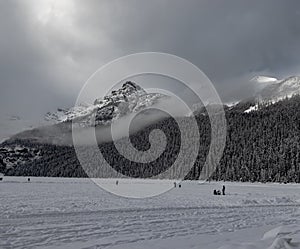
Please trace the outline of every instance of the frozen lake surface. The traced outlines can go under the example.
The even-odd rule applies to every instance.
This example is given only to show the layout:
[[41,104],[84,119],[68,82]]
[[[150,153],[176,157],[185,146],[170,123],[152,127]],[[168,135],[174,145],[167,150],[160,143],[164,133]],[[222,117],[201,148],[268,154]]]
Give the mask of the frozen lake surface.
[[[220,189],[224,183],[207,183],[201,185],[195,182],[182,182],[182,188],[177,188],[157,197],[142,199],[131,199],[115,196],[102,190],[89,179],[61,178],[46,178],[32,177],[29,183],[25,177],[5,177],[0,184],[0,248],[98,248],[123,249],[168,248],[177,249],[192,248],[215,249],[255,248],[265,249],[288,248],[300,248],[300,185],[294,184],[225,183],[227,196],[212,196],[213,189]],[[117,188],[128,188],[130,183],[120,179]],[[140,182],[132,189],[149,188],[149,183]],[[107,184],[114,184],[116,180],[106,181]],[[161,181],[161,184],[172,184],[172,182]]]

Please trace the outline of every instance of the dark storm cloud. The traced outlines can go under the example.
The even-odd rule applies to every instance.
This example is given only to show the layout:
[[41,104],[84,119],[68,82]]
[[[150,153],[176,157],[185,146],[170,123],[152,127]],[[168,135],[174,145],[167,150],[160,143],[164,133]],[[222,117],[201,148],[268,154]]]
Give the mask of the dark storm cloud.
[[171,53],[189,60],[205,72],[213,81],[223,100],[237,99],[251,94],[251,86],[248,80],[252,75],[265,73],[281,77],[288,73],[299,74],[298,68],[300,57],[300,2],[296,0],[292,1],[266,0],[243,1],[239,0],[219,1],[200,0],[194,1],[168,0],[146,1],[50,1],[30,0],[26,1],[0,1],[0,29],[1,33],[0,46],[0,111],[27,114],[33,116],[60,106],[69,106],[73,104],[80,89],[84,82],[98,67],[111,60],[127,54],[146,51],[155,51]]
[[120,18],[118,24],[111,30],[113,39],[116,43],[116,47],[125,47],[132,52],[148,50],[169,52],[186,58],[198,66],[212,79],[223,96],[230,95],[230,91],[226,93],[222,92],[230,87],[233,91],[237,86],[243,92],[243,85],[247,84],[248,74],[265,71],[276,74],[282,73],[288,68],[299,64],[300,24],[300,1],[294,1],[176,1],[166,1],[163,5],[160,3],[133,7]]
[[[213,80],[220,91],[220,95],[226,97],[231,93],[221,93],[231,87],[232,91],[238,87],[243,93],[243,85],[248,84],[249,75],[264,72],[274,74],[280,77],[287,69],[299,64],[300,46],[300,1],[235,1],[137,1],[122,5],[114,5],[107,16],[109,20],[107,28],[107,32],[115,48],[120,49],[120,53],[130,53],[144,51],[159,51],[171,53],[184,57],[198,66]],[[95,4],[91,16],[95,16],[101,5]],[[90,22],[95,23],[95,19]]]

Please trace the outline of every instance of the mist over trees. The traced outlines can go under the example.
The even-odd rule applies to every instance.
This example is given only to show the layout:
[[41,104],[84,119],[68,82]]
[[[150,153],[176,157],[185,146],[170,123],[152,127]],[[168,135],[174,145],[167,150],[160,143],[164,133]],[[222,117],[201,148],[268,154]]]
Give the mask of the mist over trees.
[[[241,103],[233,107],[225,107],[227,123],[227,136],[225,150],[218,166],[211,178],[211,180],[277,182],[300,182],[300,96],[295,96],[289,99],[285,99],[274,104],[267,103],[261,104],[258,111],[246,113],[244,111],[254,104],[250,102]],[[94,152],[85,147],[86,155],[89,159],[91,164],[87,173],[82,168],[76,156],[75,150],[72,146],[38,143],[33,140],[15,138],[12,140],[8,140],[0,146],[7,147],[17,144],[40,151],[40,155],[36,160],[24,161],[10,168],[5,165],[5,155],[0,153],[0,171],[7,175],[75,177],[87,177],[87,175],[95,177],[112,177],[109,172],[102,172]],[[167,169],[178,156],[180,149],[180,131],[173,118],[168,118],[147,127],[130,137],[132,144],[139,150],[149,150],[149,133],[154,129],[159,129],[163,131],[167,139],[167,147],[161,156],[152,164],[139,164],[127,160],[119,154],[112,142],[100,144],[99,148],[107,162],[118,172],[133,177],[146,177],[157,174]],[[208,153],[210,142],[210,122],[205,110],[199,110],[196,114],[196,119],[199,127],[200,139],[200,148],[196,162],[186,178],[194,180],[198,179]],[[182,163],[187,165],[190,161],[187,155]],[[190,118],[185,118],[187,125]],[[121,140],[117,142],[122,144]]]

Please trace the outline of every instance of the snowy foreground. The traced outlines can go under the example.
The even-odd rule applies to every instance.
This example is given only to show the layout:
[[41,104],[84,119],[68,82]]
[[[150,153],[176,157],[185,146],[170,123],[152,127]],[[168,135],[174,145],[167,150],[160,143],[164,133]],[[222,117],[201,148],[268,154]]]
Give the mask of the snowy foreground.
[[[204,249],[285,249],[291,249],[300,248],[300,185],[261,184],[239,183],[226,183],[227,196],[212,196],[213,189],[220,189],[223,183],[208,183],[201,185],[194,182],[184,182],[181,189],[177,188],[157,197],[142,199],[130,199],[115,196],[104,191],[88,179],[44,178],[31,178],[31,182],[27,182],[27,178],[21,177],[5,177],[0,184],[0,248],[94,248],[125,249],[160,249],[164,248],[179,249],[191,248]],[[133,189],[150,188],[149,181],[145,184],[141,181]],[[119,180],[118,188],[128,188],[129,183]],[[173,184],[168,182],[155,182],[151,184]],[[106,181],[107,185],[115,182]]]

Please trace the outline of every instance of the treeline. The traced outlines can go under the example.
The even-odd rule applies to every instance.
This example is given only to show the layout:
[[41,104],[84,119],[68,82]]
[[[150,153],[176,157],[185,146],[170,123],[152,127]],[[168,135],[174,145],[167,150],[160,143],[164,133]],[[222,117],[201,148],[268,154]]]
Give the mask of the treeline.
[[[280,101],[274,104],[266,103],[261,105],[259,110],[248,113],[243,113],[252,103],[248,102],[242,103],[232,108],[226,108],[227,130],[226,146],[221,160],[211,180],[277,182],[300,182],[300,96],[294,96],[293,98]],[[63,177],[87,177],[87,173],[93,177],[112,177],[116,176],[106,169],[101,167],[101,162],[94,151],[87,147],[82,149],[89,162],[88,168],[81,166],[76,156],[74,148],[70,146],[62,146],[47,144],[38,144],[32,141],[15,139],[5,143],[8,147],[10,143],[17,143],[29,147],[37,147],[41,151],[40,158],[36,160],[19,164],[12,168],[3,170],[6,175],[58,176]],[[153,162],[146,164],[133,162],[120,155],[113,143],[100,144],[99,148],[107,162],[118,172],[133,177],[143,177],[156,176],[167,170],[178,157],[181,143],[180,138],[181,133],[174,119],[168,118],[146,128],[130,137],[132,143],[136,149],[144,151],[150,149],[149,135],[152,130],[157,129],[163,131],[166,137],[166,150]],[[191,171],[187,174],[186,179],[198,179],[207,155],[210,143],[210,121],[204,110],[196,114],[200,136],[200,147],[197,159]],[[182,122],[187,130],[191,122],[190,118],[183,118]],[[170,171],[167,177],[176,178],[181,172]],[[187,166],[191,159],[186,155],[180,163]],[[118,143],[121,148],[123,143],[121,139]],[[195,136],[192,130],[188,136]],[[175,171],[185,171],[179,168]],[[158,138],[157,143],[161,142]],[[186,150],[188,148],[180,148]]]
[[230,111],[225,112],[228,123],[228,132],[226,146],[220,165],[212,178],[218,180],[247,181],[275,182],[295,182],[300,183],[300,96],[295,96],[290,99],[285,99],[274,104],[266,103],[262,106],[260,106],[259,110],[248,113],[244,113],[245,106],[240,105]]

